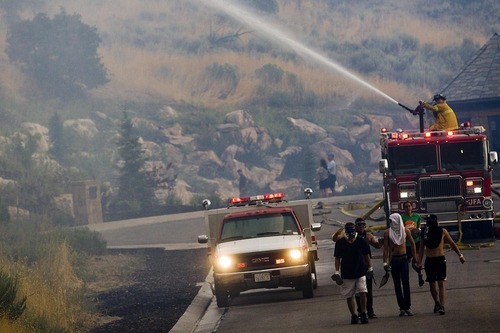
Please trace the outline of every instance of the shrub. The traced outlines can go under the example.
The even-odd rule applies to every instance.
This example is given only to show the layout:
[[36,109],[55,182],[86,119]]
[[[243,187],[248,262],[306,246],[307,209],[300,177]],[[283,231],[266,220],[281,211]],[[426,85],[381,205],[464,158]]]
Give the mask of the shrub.
[[255,72],[257,76],[263,83],[264,84],[277,84],[281,82],[283,78],[285,72],[278,66],[275,64],[266,64],[260,68],[255,71]]
[[3,271],[0,271],[0,318],[7,318],[11,321],[17,320],[22,314],[26,308],[26,296],[19,299],[18,292],[19,287],[18,284],[17,279],[11,277]]

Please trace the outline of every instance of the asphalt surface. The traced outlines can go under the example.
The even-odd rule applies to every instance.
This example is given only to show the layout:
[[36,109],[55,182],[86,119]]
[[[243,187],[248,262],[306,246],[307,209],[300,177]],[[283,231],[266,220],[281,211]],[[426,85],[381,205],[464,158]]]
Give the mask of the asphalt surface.
[[[333,244],[329,238],[338,226],[363,214],[381,198],[376,194],[367,194],[360,196],[347,196],[324,199],[324,209],[315,210],[315,220],[322,223],[322,230],[315,235],[319,241],[320,259],[317,266],[320,287],[315,291],[315,298],[307,300],[302,299],[301,293],[281,289],[269,291],[246,292],[234,300],[228,308],[218,309],[214,303],[211,288],[211,277],[208,266],[198,272],[196,278],[187,284],[190,292],[182,292],[188,297],[181,297],[169,304],[162,304],[163,313],[172,307],[173,302],[186,310],[161,328],[137,331],[133,330],[98,331],[103,332],[163,332],[170,328],[170,332],[258,332],[262,331],[285,332],[326,332],[335,327],[348,332],[357,328],[348,324],[348,312],[345,300],[340,297],[338,287],[330,280],[333,264]],[[381,330],[390,329],[401,330],[401,320],[405,320],[405,331],[421,332],[423,327],[435,327],[437,331],[448,331],[447,327],[459,333],[477,329],[471,322],[481,323],[481,332],[496,332],[497,302],[500,290],[496,277],[500,271],[500,252],[497,247],[470,251],[464,251],[467,261],[465,265],[458,265],[454,254],[449,254],[448,306],[446,315],[438,318],[431,312],[433,304],[427,286],[417,287],[416,274],[412,275],[412,299],[415,316],[400,318],[391,279],[387,285],[374,293],[375,311],[381,318],[370,321],[370,329]],[[175,215],[106,223],[89,228],[101,232],[112,248],[164,248],[178,254],[185,251],[185,258],[205,247],[196,243],[196,235],[206,233],[202,211]],[[182,278],[190,268],[185,263],[189,259],[179,259],[185,264],[175,266],[175,270],[163,269],[164,274],[172,275],[165,284],[177,286],[178,290],[184,290]],[[375,250],[375,274],[379,279],[383,274],[380,256]],[[369,225],[384,224],[377,220],[382,212],[376,210],[372,215],[376,220],[368,220]],[[165,263],[167,268],[174,264]],[[151,271],[161,272],[159,268]],[[157,314],[162,317],[162,310]]]
[[177,322],[184,313],[195,297],[210,268],[206,255],[206,249],[180,250],[165,251],[161,248],[148,248],[144,249],[119,249],[111,250],[111,255],[119,256],[125,253],[129,256],[136,256],[146,259],[144,266],[133,274],[130,278],[133,283],[125,287],[117,288],[101,293],[94,298],[98,301],[96,305],[100,312],[116,319],[93,329],[88,333],[109,333],[128,332],[141,333],[168,332]]

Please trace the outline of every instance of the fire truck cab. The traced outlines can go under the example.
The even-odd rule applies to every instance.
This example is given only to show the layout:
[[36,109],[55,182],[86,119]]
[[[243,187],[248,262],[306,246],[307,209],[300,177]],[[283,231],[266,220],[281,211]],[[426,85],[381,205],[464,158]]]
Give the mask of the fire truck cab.
[[459,130],[445,131],[404,131],[399,129],[392,133],[383,128],[380,135],[380,142],[382,157],[379,163],[379,170],[383,175],[384,208],[387,216],[394,212],[403,213],[403,202],[410,201],[414,211],[424,217],[430,214],[437,214],[440,225],[446,228],[455,240],[474,243],[494,240],[493,221],[494,217],[493,202],[491,194],[492,174],[492,164],[498,161],[497,153],[489,150],[489,143],[483,127],[462,126]]

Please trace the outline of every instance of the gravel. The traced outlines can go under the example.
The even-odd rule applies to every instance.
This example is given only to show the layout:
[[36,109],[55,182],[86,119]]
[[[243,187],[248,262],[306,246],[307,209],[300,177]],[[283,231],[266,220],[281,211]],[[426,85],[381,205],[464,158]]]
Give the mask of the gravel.
[[146,258],[145,266],[131,275],[134,282],[131,286],[115,289],[96,295],[99,300],[98,308],[100,312],[108,316],[114,316],[122,318],[93,329],[88,333],[104,333],[133,332],[140,333],[169,332],[183,314],[201,288],[197,284],[205,280],[210,268],[206,249],[180,250],[166,251],[162,249],[142,249],[138,250],[125,250],[128,254],[135,253]]

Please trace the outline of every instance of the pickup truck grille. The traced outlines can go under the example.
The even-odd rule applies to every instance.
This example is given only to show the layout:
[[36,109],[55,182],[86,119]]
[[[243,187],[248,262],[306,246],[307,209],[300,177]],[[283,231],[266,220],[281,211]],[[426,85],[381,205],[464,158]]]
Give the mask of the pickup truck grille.
[[240,271],[246,271],[264,269],[271,269],[273,268],[290,266],[290,262],[288,265],[286,259],[284,264],[276,264],[276,260],[279,259],[285,258],[285,254],[284,251],[269,251],[267,252],[254,253],[246,254],[240,254],[234,257],[236,263],[245,263],[245,267],[239,268]]
[[453,197],[462,197],[462,192],[461,188],[462,178],[460,177],[452,177],[448,178],[426,178],[420,179],[419,183],[420,191],[420,195],[421,199],[437,198],[446,197],[446,198]]

